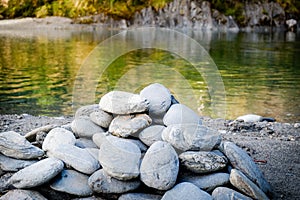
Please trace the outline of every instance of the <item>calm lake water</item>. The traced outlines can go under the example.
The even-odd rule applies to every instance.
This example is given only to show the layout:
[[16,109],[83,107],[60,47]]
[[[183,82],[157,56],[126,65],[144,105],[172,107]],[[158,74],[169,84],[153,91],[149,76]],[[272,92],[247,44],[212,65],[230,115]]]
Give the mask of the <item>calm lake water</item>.
[[[42,31],[34,32],[8,31],[0,30],[0,114],[26,113],[34,115],[46,115],[51,116],[72,115],[77,106],[89,103],[98,103],[102,95],[114,89],[120,89],[132,92],[138,92],[147,85],[154,82],[162,83],[171,90],[180,102],[191,107],[200,114],[213,117],[224,117],[228,119],[233,119],[240,115],[251,113],[273,117],[282,122],[293,122],[300,121],[300,35],[293,33],[227,33],[192,31],[184,33],[203,46],[196,47],[190,44],[193,40],[181,38],[173,34],[160,37],[161,43],[171,41],[172,45],[171,49],[178,49],[181,53],[160,48],[139,48],[141,43],[145,42],[143,47],[147,47],[148,36],[136,39],[134,35],[115,37],[116,31],[96,31],[92,32],[66,31]],[[214,63],[218,70],[211,73],[205,69],[212,67]],[[202,68],[195,68],[190,59],[199,61],[196,66],[207,66]],[[218,86],[224,86],[224,93],[218,91]],[[108,41],[112,36],[116,38],[112,41]],[[210,78],[220,75],[220,79]],[[128,50],[123,53],[120,49]],[[188,59],[182,55],[189,55]]]

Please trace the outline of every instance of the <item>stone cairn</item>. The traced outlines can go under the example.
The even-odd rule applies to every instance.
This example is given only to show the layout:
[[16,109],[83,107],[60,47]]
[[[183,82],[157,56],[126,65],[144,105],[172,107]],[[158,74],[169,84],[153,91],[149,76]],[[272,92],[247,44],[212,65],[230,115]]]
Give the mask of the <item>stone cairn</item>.
[[232,199],[267,199],[271,194],[271,188],[258,167],[246,152],[230,141],[222,141],[217,132],[204,126],[200,117],[192,110],[175,99],[167,88],[160,84],[155,83],[146,87],[138,94],[119,91],[113,91],[106,94],[101,98],[99,105],[90,105],[82,107],[77,110],[73,122],[62,126],[47,125],[31,131],[24,136],[12,131],[0,133],[0,191],[2,195],[0,199],[51,199],[92,199],[147,200],[159,199],[168,200],[217,199],[221,200]]

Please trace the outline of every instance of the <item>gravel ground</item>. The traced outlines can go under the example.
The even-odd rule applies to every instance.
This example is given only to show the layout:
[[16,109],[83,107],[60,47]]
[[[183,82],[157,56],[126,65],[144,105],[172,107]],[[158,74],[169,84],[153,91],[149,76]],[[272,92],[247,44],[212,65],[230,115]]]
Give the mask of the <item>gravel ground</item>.
[[[220,119],[212,119],[204,117],[203,121],[205,125],[215,129],[222,135],[223,139],[232,141],[249,153],[249,154],[259,166],[272,186],[275,192],[273,199],[286,199],[293,200],[300,199],[300,189],[299,191],[300,180],[300,123],[295,123],[297,124],[270,122],[244,123]],[[23,135],[28,132],[43,125],[54,124],[61,125],[66,124],[72,121],[73,117],[57,117],[35,116],[25,114],[21,115],[0,115],[0,132],[13,130]]]

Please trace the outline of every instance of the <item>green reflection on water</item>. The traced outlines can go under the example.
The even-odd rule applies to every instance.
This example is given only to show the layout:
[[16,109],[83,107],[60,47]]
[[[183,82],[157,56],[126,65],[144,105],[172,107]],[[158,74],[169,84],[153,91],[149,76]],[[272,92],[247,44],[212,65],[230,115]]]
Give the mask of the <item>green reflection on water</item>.
[[[280,121],[300,121],[300,37],[295,34],[291,39],[286,33],[272,34],[243,33],[235,34],[190,32],[189,34],[203,45],[217,64],[223,79],[226,91],[227,117],[231,119],[243,114],[254,113],[275,117]],[[97,44],[115,33],[107,32],[63,32],[43,33],[24,35],[24,33],[12,34],[0,34],[0,114],[15,113],[23,113],[49,115],[73,115],[72,102],[72,95],[73,85],[77,72],[84,60]],[[104,93],[117,88],[121,88],[125,90],[132,90],[133,82],[141,82],[141,86],[133,89],[137,92],[147,85],[149,81],[156,80],[170,88],[181,102],[190,106],[201,114],[211,116],[210,98],[206,84],[203,79],[188,62],[174,54],[164,51],[149,49],[143,49],[130,52],[120,57],[111,64],[99,79],[96,96],[98,100]],[[192,95],[187,85],[191,86],[193,90]],[[157,68],[154,74],[153,68]]]

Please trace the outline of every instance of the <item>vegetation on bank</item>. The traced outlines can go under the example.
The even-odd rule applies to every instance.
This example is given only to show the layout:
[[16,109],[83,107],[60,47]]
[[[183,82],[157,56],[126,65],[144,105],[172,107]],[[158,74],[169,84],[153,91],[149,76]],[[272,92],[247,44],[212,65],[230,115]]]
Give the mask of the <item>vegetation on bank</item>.
[[[102,13],[109,15],[115,18],[120,18],[129,19],[133,16],[135,12],[140,10],[146,7],[151,6],[157,10],[173,0],[0,0],[0,19],[6,18],[33,17],[60,16],[74,18]],[[243,15],[244,3],[251,2],[257,3],[263,1],[271,1],[269,0],[208,0],[211,4],[213,8],[218,10],[228,16],[230,15],[234,17],[238,23],[243,21]],[[277,2],[285,9],[286,13],[296,18],[300,13],[300,0],[272,0]]]

